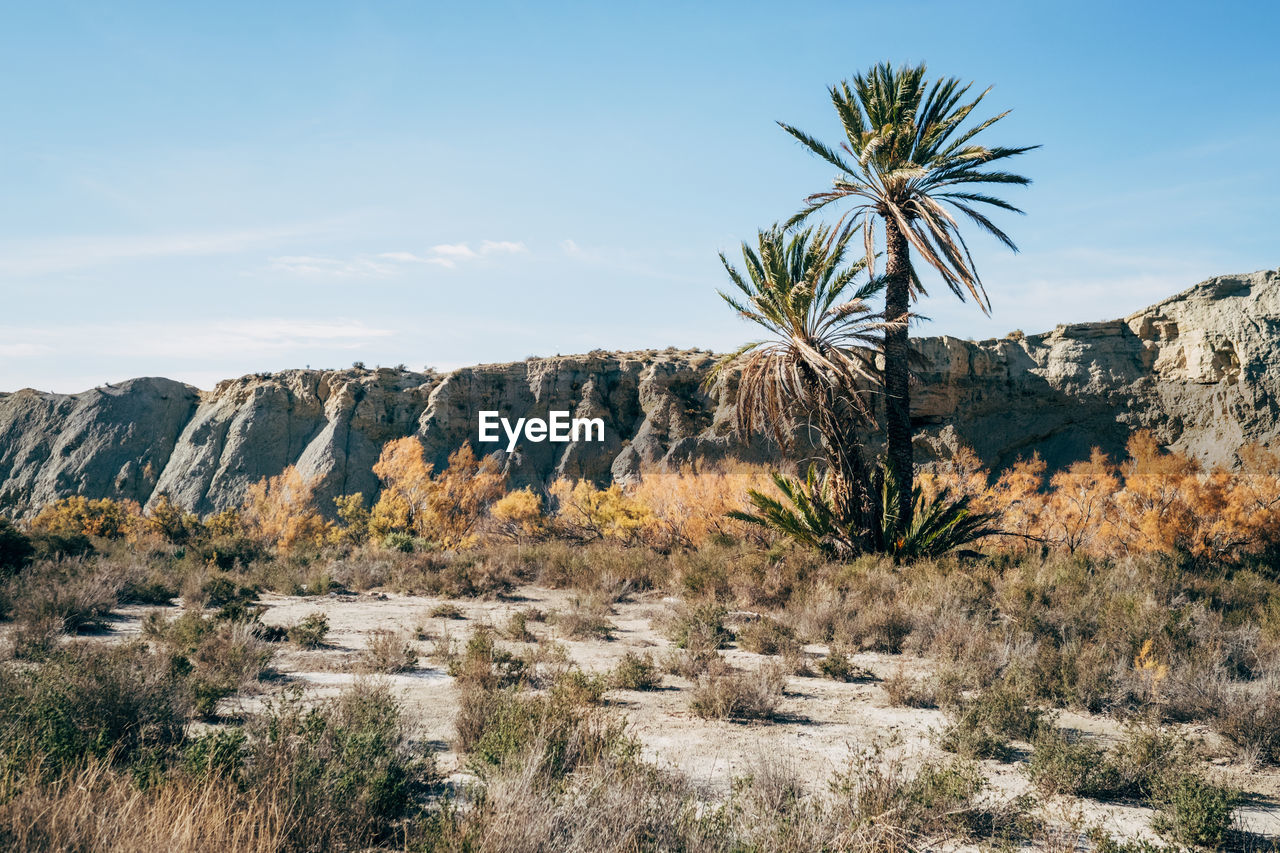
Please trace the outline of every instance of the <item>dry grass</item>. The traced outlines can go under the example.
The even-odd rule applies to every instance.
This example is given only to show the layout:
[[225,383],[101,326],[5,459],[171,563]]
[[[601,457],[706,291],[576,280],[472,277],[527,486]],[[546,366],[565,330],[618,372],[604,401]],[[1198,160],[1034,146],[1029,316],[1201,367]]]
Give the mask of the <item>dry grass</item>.
[[786,670],[779,664],[766,664],[758,669],[748,672],[713,670],[701,676],[690,694],[689,707],[694,714],[707,719],[758,720],[773,720],[782,700],[787,678]]
[[177,853],[223,850],[244,853],[274,853],[284,848],[284,842],[299,819],[273,789],[243,791],[221,779],[182,780],[142,789],[130,775],[112,769],[105,762],[92,762],[83,767],[69,770],[49,781],[36,781],[40,774],[13,774],[0,778],[0,847],[17,851],[101,851],[105,853],[151,853],[162,850]]
[[365,648],[358,661],[358,668],[365,672],[391,674],[409,671],[416,667],[418,656],[411,637],[405,632],[377,629],[368,633]]

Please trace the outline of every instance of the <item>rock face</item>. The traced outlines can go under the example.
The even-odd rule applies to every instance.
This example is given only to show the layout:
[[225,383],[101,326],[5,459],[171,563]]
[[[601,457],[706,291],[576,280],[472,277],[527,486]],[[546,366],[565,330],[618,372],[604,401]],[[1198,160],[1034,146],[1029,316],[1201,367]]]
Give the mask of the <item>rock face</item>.
[[[707,352],[666,350],[568,356],[465,368],[443,376],[390,370],[289,371],[225,381],[208,393],[165,379],[140,379],[71,396],[24,391],[0,395],[0,513],[19,515],[71,493],[148,502],[163,494],[198,512],[209,513],[238,503],[251,483],[293,465],[316,482],[321,499],[358,491],[371,498],[379,486],[371,470],[385,441],[415,434],[437,467],[464,442],[501,459],[514,485],[543,484],[558,476],[627,481],[645,469],[735,456],[766,462],[777,457],[776,447],[760,439],[747,446],[732,434],[733,378],[707,391],[702,383],[716,357]],[[1037,451],[1054,469],[1086,456],[1094,445],[1118,458],[1131,431],[1151,428],[1164,445],[1191,453],[1209,465],[1232,465],[1242,444],[1280,442],[1280,270],[1214,278],[1121,321],[1061,326],[1045,334],[972,342],[949,337],[919,338],[915,344],[922,357],[913,394],[919,461],[927,464],[966,443],[994,470]],[[489,409],[512,421],[560,410],[605,421],[605,441],[560,443],[524,441],[508,456],[505,442],[478,443],[478,413]],[[876,431],[867,430],[868,445],[875,446]]]

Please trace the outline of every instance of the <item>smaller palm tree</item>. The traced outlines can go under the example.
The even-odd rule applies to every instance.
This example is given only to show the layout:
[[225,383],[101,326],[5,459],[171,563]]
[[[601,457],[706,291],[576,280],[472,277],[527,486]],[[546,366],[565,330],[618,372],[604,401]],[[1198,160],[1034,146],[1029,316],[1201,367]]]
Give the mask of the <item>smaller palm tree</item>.
[[[855,284],[866,261],[845,262],[851,233],[822,226],[787,234],[777,227],[758,232],[757,247],[742,243],[745,276],[720,254],[728,275],[742,295],[720,294],[742,316],[767,331],[767,338],[749,343],[721,359],[706,380],[713,383],[731,368],[740,368],[735,427],[743,437],[769,432],[784,449],[793,445],[796,423],[808,423],[819,433],[828,462],[825,487],[839,528],[867,534],[876,527],[876,503],[855,427],[873,418],[869,395],[881,384],[876,364],[885,325],[864,300],[878,290],[876,283]],[[839,548],[861,550],[871,544],[847,542]]]

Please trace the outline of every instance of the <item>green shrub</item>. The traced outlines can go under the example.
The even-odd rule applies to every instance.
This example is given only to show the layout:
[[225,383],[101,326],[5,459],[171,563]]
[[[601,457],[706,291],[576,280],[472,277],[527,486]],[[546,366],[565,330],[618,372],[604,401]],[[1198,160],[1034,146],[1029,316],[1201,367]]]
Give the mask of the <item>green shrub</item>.
[[857,665],[841,650],[834,649],[817,664],[823,675],[836,681],[851,682],[871,677],[867,670]]
[[492,629],[487,626],[479,626],[471,635],[462,655],[449,661],[449,674],[456,679],[460,688],[473,686],[490,691],[523,683],[531,677],[526,661],[499,647],[494,641]]
[[160,614],[152,613],[143,624],[143,635],[165,645],[188,678],[195,712],[204,717],[212,717],[220,700],[246,687],[263,676],[272,656],[266,640],[259,636],[256,623],[242,620],[229,620],[189,611],[168,622]]
[[250,725],[244,784],[250,788],[272,792],[291,809],[290,836],[282,846],[290,850],[368,849],[390,843],[403,819],[412,813],[420,796],[439,780],[433,762],[411,750],[399,704],[387,686],[359,681],[335,699],[317,704],[304,700],[300,691],[293,691],[267,706],[266,713]]
[[470,754],[473,766],[483,772],[521,758],[528,758],[536,749],[534,764],[540,776],[559,779],[583,764],[605,755],[634,754],[637,746],[624,736],[622,725],[599,716],[575,701],[576,697],[563,692],[540,695],[523,695],[514,687],[490,689],[472,683],[464,688],[459,697],[459,711],[455,722],[458,748]]
[[662,678],[650,655],[640,656],[628,651],[614,669],[611,678],[611,683],[614,688],[628,690],[643,691],[656,690],[661,684]]
[[1182,774],[1169,781],[1163,782],[1155,794],[1155,801],[1158,811],[1152,821],[1153,828],[1165,838],[1180,844],[1216,848],[1220,847],[1231,826],[1233,813],[1239,801],[1239,792],[1215,784],[1193,774]]
[[728,611],[721,605],[712,602],[679,608],[668,623],[667,636],[678,648],[703,647],[714,649],[724,648],[733,638],[733,634],[723,624]]
[[314,649],[323,647],[330,627],[327,616],[322,612],[317,611],[308,615],[298,622],[286,628],[286,635],[289,641],[305,649]]
[[388,550],[396,551],[404,553],[412,553],[414,550],[414,537],[410,534],[402,532],[393,532],[388,534],[383,538],[382,547]]
[[578,667],[574,667],[559,674],[554,680],[552,686],[552,696],[562,697],[570,705],[599,705],[609,685],[608,678],[599,674],[588,674]]
[[0,666],[0,762],[8,770],[21,772],[37,761],[52,773],[91,756],[126,764],[145,751],[168,748],[180,742],[188,716],[189,698],[186,682],[164,657],[152,653],[142,644],[104,647],[75,644],[53,651],[36,667]]
[[1028,705],[1023,696],[1009,684],[1000,683],[963,702],[951,712],[951,721],[941,734],[939,745],[944,749],[969,758],[990,758],[1007,761],[1012,755],[1008,740],[1032,741],[1042,726],[1043,712]]
[[1034,750],[1027,768],[1028,774],[1040,790],[1047,795],[1066,794],[1097,799],[1109,799],[1122,792],[1125,786],[1119,772],[1105,750],[1085,740],[1071,740],[1059,729],[1046,727],[1035,737]]
[[0,580],[15,575],[30,562],[35,552],[35,548],[30,539],[17,528],[6,518],[0,516]]

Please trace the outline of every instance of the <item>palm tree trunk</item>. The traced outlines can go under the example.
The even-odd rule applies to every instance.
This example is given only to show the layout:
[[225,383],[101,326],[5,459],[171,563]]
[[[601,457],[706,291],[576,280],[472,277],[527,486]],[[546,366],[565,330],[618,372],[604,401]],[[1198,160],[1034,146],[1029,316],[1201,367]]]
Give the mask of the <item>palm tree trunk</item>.
[[889,216],[884,218],[886,232],[885,321],[895,324],[885,330],[884,351],[884,378],[888,466],[899,487],[897,512],[901,530],[910,524],[912,511],[913,454],[909,391],[910,359],[909,334],[906,321],[910,306],[910,277],[908,243],[894,218]]

